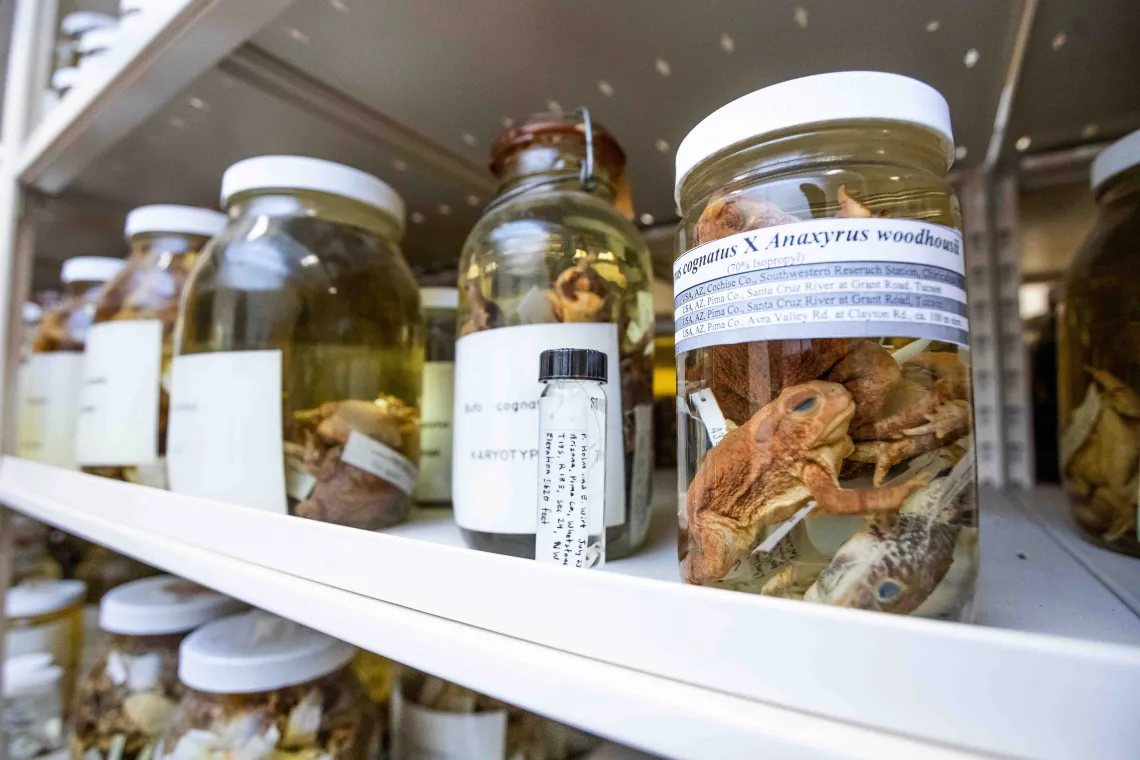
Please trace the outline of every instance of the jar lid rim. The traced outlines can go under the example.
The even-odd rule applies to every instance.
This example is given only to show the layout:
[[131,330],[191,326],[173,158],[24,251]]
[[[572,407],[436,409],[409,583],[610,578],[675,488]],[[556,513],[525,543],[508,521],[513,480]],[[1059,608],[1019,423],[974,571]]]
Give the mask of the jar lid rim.
[[1099,190],[1107,181],[1135,166],[1140,165],[1140,128],[1111,144],[1099,153],[1092,163],[1090,173],[1090,186],[1095,191]]
[[108,282],[115,277],[125,264],[125,260],[110,257],[80,256],[65,260],[62,265],[60,278],[63,283],[80,282]]
[[61,610],[80,600],[86,592],[86,583],[76,580],[44,580],[42,581],[29,581],[10,588],[5,594],[4,615],[9,618],[21,618],[42,615]]
[[873,71],[842,71],[815,75],[789,80],[765,87],[743,96],[714,111],[694,127],[679,145],[676,156],[675,199],[679,201],[681,188],[688,176],[706,159],[724,150],[764,135],[799,126],[850,120],[883,120],[910,124],[925,128],[944,138],[949,145],[947,159],[953,161],[953,138],[948,104],[943,96],[933,87],[916,79],[893,73]]
[[218,211],[200,207],[164,204],[139,206],[128,213],[124,228],[125,235],[128,239],[138,234],[161,232],[179,234],[199,235],[213,237],[221,233],[226,224],[226,216]]
[[99,604],[99,625],[102,630],[112,633],[128,635],[158,635],[186,632],[212,620],[240,611],[245,607],[241,602],[194,583],[168,574],[142,579],[121,585],[108,592]]
[[230,166],[223,174],[221,192],[221,203],[224,207],[235,194],[252,190],[307,190],[337,195],[366,204],[394,216],[401,234],[405,227],[405,205],[401,196],[389,185],[374,175],[346,165],[318,158],[288,155],[266,155],[245,159]]

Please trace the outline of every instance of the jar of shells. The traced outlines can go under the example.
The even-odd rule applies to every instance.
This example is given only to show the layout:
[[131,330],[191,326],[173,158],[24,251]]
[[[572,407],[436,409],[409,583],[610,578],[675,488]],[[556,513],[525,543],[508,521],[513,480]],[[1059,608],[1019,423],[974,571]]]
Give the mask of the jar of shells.
[[678,149],[676,195],[682,213],[674,272],[679,406],[680,552],[682,576],[690,583],[854,608],[950,619],[969,618],[977,570],[977,509],[968,328],[959,205],[945,178],[954,154],[947,104],[937,91],[910,78],[875,72],[843,72],[790,81],[754,92],[719,109],[694,128]]

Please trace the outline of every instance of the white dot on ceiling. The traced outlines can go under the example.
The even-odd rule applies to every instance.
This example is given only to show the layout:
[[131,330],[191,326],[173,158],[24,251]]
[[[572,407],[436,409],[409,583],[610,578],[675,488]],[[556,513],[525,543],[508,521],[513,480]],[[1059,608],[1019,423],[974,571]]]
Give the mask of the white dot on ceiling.
[[291,38],[296,41],[308,45],[310,42],[310,37],[303,32],[295,28],[288,28],[288,33]]
[[605,97],[613,97],[615,92],[613,87],[607,80],[599,80],[597,84],[599,90]]
[[1028,149],[1031,145],[1031,138],[1028,136],[1021,136],[1016,140],[1015,145],[1016,150],[1020,151],[1024,151]]
[[170,125],[175,128],[180,129],[184,129],[187,127],[187,123],[184,119],[177,117],[171,117],[169,120]]
[[451,214],[452,208],[447,204],[440,204],[438,207],[438,212],[442,215],[446,216]]
[[794,18],[797,24],[801,28],[807,28],[809,21],[809,17],[808,10],[801,6],[796,6],[794,13]]
[[329,0],[329,4],[336,10],[341,13],[347,14],[350,12],[348,6],[341,0]]
[[508,129],[513,127],[516,121],[511,117],[508,116],[501,119],[501,123],[503,127]]
[[941,25],[939,20],[931,20],[926,23],[925,28],[926,31],[931,33],[935,32],[939,30]]
[[426,219],[425,215],[418,211],[412,213],[410,218],[412,222],[416,224],[420,224],[424,223]]
[[563,110],[561,104],[554,100],[548,100],[546,104],[547,109],[552,113],[561,114]]
[[1061,49],[1067,42],[1067,37],[1066,33],[1062,31],[1055,34],[1051,41],[1052,50],[1057,51]]
[[735,42],[733,38],[726,33],[722,33],[719,39],[720,48],[726,53],[732,54],[735,49]]
[[477,146],[478,140],[473,134],[467,133],[463,133],[461,138],[464,143],[469,146]]
[[670,147],[669,143],[663,139],[659,139],[655,141],[655,146],[656,150],[662,153],[666,153],[669,151]]
[[1086,139],[1096,136],[1099,131],[1098,125],[1094,124],[1087,124],[1081,130],[1081,136]]
[[968,154],[968,150],[967,146],[960,145],[955,148],[955,158],[958,160],[962,160],[966,158]]
[[397,171],[402,172],[407,171],[409,167],[408,163],[399,159],[393,160],[393,168]]
[[188,100],[189,105],[194,108],[200,110],[209,110],[209,106],[205,101],[200,98],[196,97],[190,97]]
[[662,58],[657,58],[655,61],[655,69],[661,76],[668,77],[671,73],[671,67],[668,61]]
[[478,196],[472,194],[467,196],[466,199],[467,204],[471,206],[478,206],[481,202],[481,198]]
[[655,220],[652,214],[644,213],[640,215],[639,219],[642,225],[648,226],[653,224]]
[[972,68],[976,65],[980,58],[980,54],[977,49],[971,48],[966,53],[964,57],[964,63],[967,68]]

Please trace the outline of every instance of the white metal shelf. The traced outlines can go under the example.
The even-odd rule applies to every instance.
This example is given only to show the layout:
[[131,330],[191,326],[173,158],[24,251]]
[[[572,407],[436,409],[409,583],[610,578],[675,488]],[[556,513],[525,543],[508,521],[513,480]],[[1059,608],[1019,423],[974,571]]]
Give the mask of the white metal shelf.
[[983,567],[979,617],[983,622],[1016,630],[900,618],[687,586],[676,582],[675,523],[662,511],[650,547],[634,558],[611,563],[607,572],[580,573],[464,549],[447,514],[431,514],[384,533],[369,533],[118,483],[7,457],[0,466],[0,502],[389,656],[619,741],[672,757],[751,757],[763,749],[783,757],[853,756],[968,751],[1028,757],[1128,757],[1140,741],[1140,726],[1131,715],[1140,693],[1140,618],[1008,498],[987,492],[982,529]]

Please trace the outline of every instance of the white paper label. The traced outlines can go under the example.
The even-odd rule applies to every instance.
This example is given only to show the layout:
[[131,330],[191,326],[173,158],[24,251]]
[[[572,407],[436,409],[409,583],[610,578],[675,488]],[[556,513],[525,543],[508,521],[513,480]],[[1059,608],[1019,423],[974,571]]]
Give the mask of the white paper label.
[[26,437],[20,447],[30,459],[69,469],[78,469],[75,454],[75,436],[79,405],[80,386],[83,368],[83,354],[79,352],[50,352],[33,354],[30,360],[30,375],[26,409],[27,423],[23,431]]
[[701,347],[750,341],[834,337],[877,337],[883,335],[944,340],[968,346],[968,327],[961,233],[943,226],[914,220],[875,218],[833,218],[793,223],[739,233],[700,245],[679,257],[674,265],[676,348],[678,354]]
[[288,496],[299,501],[307,499],[314,489],[317,482],[316,477],[310,473],[304,462],[304,446],[291,442],[283,442],[286,489]]
[[631,512],[631,533],[635,536],[644,535],[645,524],[649,519],[652,507],[650,503],[652,479],[655,463],[653,459],[653,404],[642,404],[634,408],[634,421],[635,439],[630,492],[630,503],[649,506]]
[[417,469],[410,461],[397,451],[383,443],[353,429],[349,435],[341,455],[341,461],[370,473],[390,483],[409,496],[415,487],[418,474]]
[[616,324],[543,324],[494,329],[470,334],[457,340],[454,422],[453,503],[457,523],[465,529],[506,534],[532,534],[536,532],[538,487],[538,401],[544,386],[537,380],[540,351],[550,348],[588,348],[607,353],[611,382],[603,386],[607,399],[606,526],[626,523],[621,393],[618,371],[619,362]]
[[506,752],[507,715],[505,711],[489,711],[466,714],[444,712],[424,707],[404,699],[398,686],[392,693],[392,760],[504,760]]
[[168,490],[167,473],[167,463],[165,457],[159,457],[151,464],[129,467],[124,470],[124,475],[128,481],[138,484],[162,490]]
[[167,459],[170,490],[283,514],[287,511],[282,439],[282,358],[279,349],[195,354],[175,357],[173,364]]
[[423,370],[423,390],[421,402],[421,444],[419,476],[414,496],[416,500],[427,502],[451,502],[452,448],[452,417],[454,406],[455,365],[451,362],[425,362]]
[[159,389],[162,359],[162,322],[158,320],[104,322],[93,326],[87,335],[76,444],[76,454],[79,464],[97,466],[153,465],[158,457]]

